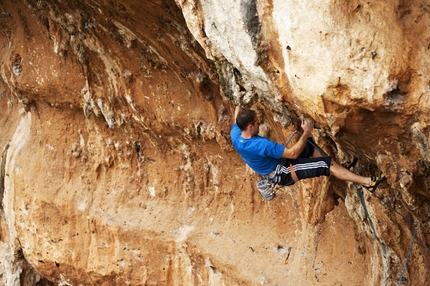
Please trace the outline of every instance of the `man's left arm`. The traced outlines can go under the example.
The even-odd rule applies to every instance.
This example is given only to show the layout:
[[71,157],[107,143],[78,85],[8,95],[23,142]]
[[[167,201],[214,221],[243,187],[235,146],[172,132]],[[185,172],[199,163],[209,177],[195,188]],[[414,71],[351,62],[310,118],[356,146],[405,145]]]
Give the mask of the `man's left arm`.
[[235,110],[233,120],[233,125],[236,121],[236,119],[238,114],[242,109],[240,105],[239,105],[235,107]]
[[292,159],[296,159],[304,149],[307,143],[308,138],[309,138],[314,127],[314,122],[309,120],[303,120],[301,126],[303,129],[303,133],[302,135],[296,144],[295,144],[290,148],[285,147],[283,153],[281,157],[283,158]]

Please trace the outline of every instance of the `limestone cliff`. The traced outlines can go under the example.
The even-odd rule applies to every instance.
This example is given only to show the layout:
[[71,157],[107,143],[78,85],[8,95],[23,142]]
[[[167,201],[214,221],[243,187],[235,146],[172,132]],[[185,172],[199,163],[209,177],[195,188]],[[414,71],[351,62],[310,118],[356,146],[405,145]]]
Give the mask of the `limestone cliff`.
[[[424,0],[373,1],[209,0],[85,1],[5,0],[0,2],[0,127],[0,207],[0,285],[396,285],[403,276],[402,285],[425,285],[429,279],[430,209],[429,97],[430,90],[430,4]],[[329,177],[301,181],[292,187],[279,189],[275,201],[264,202],[255,187],[258,176],[248,169],[232,148],[229,136],[234,104],[241,104],[257,110],[263,123],[263,134],[279,142],[286,142],[298,118],[311,117],[320,126],[312,133],[319,145],[341,164],[358,157],[354,172],[367,175],[383,172],[388,180],[375,192],[388,206],[358,186]]]

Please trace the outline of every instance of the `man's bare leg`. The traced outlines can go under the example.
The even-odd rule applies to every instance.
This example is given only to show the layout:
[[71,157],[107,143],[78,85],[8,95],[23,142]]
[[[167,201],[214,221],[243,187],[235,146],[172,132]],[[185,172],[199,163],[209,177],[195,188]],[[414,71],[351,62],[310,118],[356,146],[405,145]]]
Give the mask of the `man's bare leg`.
[[339,164],[333,160],[332,159],[330,170],[331,174],[335,176],[337,178],[342,180],[349,181],[363,185],[367,187],[371,185],[372,181],[370,177],[364,177],[356,174],[347,169]]
[[[330,173],[337,178],[342,180],[349,181],[363,185],[369,187],[372,183],[372,181],[370,177],[364,177],[356,174],[352,172],[336,162],[332,159],[331,162]],[[316,148],[314,148],[314,152],[312,157],[323,157],[323,156],[320,151]]]

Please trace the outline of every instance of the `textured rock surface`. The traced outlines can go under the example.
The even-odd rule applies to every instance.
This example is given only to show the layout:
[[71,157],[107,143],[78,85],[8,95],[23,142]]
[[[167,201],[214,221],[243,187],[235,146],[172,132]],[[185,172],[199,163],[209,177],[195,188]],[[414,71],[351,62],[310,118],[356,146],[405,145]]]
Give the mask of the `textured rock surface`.
[[[424,285],[428,279],[430,227],[426,220],[430,214],[429,98],[430,94],[430,5],[425,1],[393,1],[389,3],[350,1],[206,1],[161,0],[157,1],[4,1],[0,2],[0,127],[1,168],[0,177],[1,216],[0,226],[0,285],[302,285],[390,285],[398,283],[415,229],[407,220],[416,224],[417,235],[404,276],[409,285]],[[258,177],[247,168],[232,149],[228,136],[234,104],[230,101],[250,106],[260,112],[264,134],[280,142],[286,141],[294,128],[290,123],[305,115],[315,119],[321,127],[313,134],[318,143],[341,163],[358,156],[360,162],[353,170],[362,174],[385,173],[388,179],[376,192],[406,218],[396,214],[368,193],[333,178],[311,179],[280,190],[275,201],[263,202],[255,188]]]

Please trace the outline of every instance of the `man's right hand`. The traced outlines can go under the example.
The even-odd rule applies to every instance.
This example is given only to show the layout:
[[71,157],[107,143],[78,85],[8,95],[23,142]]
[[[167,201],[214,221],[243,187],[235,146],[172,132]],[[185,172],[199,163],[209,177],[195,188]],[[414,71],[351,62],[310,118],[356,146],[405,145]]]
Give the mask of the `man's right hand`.
[[303,120],[302,119],[301,128],[303,129],[304,133],[307,133],[307,135],[311,135],[310,134],[314,127],[314,121],[307,119]]

